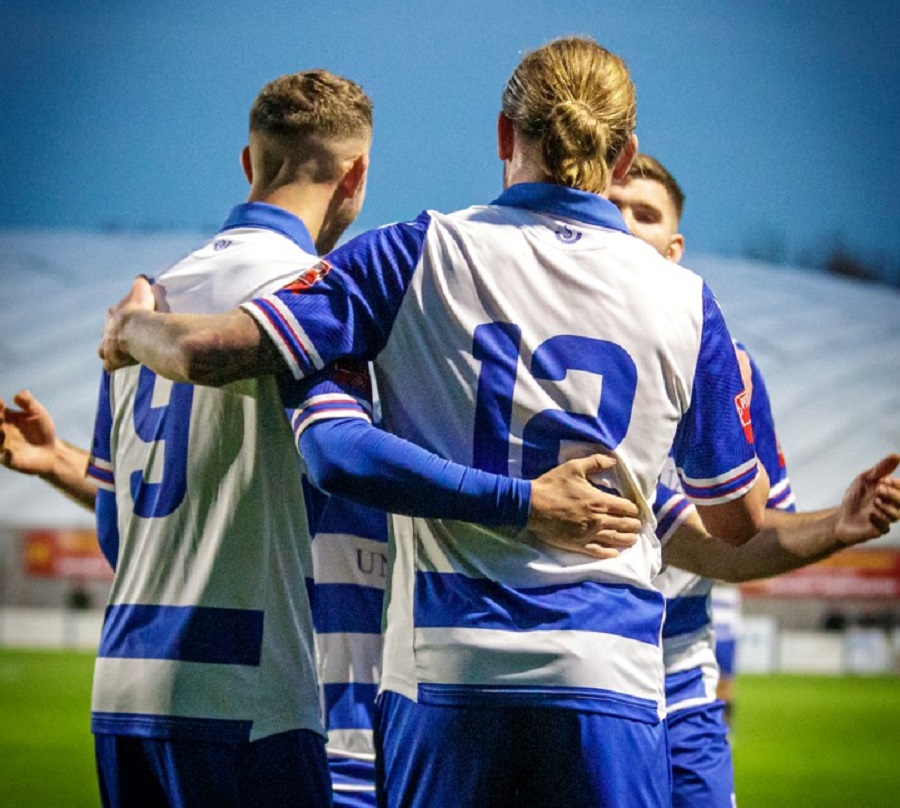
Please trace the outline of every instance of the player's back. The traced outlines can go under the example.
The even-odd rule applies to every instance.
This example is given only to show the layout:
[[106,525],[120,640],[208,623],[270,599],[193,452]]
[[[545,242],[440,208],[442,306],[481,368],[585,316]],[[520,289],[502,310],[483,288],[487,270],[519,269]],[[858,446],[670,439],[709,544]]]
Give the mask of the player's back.
[[[275,379],[268,376],[219,389],[171,383],[142,366],[118,371],[109,378],[109,455],[118,512],[118,561],[97,662],[93,701],[94,731],[169,738],[252,740],[299,727],[321,731],[308,594],[312,563],[301,482],[302,469]],[[238,206],[232,226],[160,277],[155,288],[162,305],[172,311],[222,311],[262,291],[278,288],[317,259],[285,234],[264,225],[273,218],[290,231],[291,221],[267,206]]]
[[[566,458],[609,448],[619,457],[618,468],[603,482],[642,503],[645,522],[639,543],[612,561],[590,561],[528,540],[465,524],[394,518],[397,552],[390,588],[383,687],[426,702],[453,703],[483,697],[568,705],[644,718],[657,715],[662,703],[662,673],[659,643],[663,600],[650,583],[660,564],[651,506],[657,478],[680,423],[691,406],[711,297],[698,277],[663,260],[650,248],[606,221],[511,203],[472,208],[449,216],[430,212],[416,223],[426,228],[419,260],[376,366],[387,428],[454,460],[499,473],[534,478]],[[745,445],[734,465],[707,464],[697,483],[713,488],[738,465],[753,473],[756,465]],[[598,662],[615,657],[615,667]]]
[[[703,323],[703,287],[700,278],[661,259],[652,249],[625,233],[515,207],[483,206],[446,216],[432,212],[423,257],[376,367],[388,428],[460,463],[531,480],[568,458],[611,449],[619,459],[618,471],[604,480],[609,486],[639,500],[648,520],[656,482],[680,420],[690,405],[696,361]],[[653,551],[635,560],[640,551],[604,568],[623,579],[645,586]],[[422,319],[434,326],[422,331]]]

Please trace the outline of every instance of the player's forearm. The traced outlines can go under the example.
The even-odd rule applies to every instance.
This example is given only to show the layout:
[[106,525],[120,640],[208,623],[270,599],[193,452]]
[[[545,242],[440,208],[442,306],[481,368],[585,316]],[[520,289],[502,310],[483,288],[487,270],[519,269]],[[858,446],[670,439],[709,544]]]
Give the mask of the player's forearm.
[[807,523],[818,523],[828,517],[836,517],[838,508],[831,508],[814,511],[802,512],[795,512],[782,510],[775,508],[768,508],[765,513],[765,528],[794,527]]
[[767,527],[745,545],[737,549],[740,555],[735,561],[730,575],[720,579],[732,582],[740,582],[782,574],[826,558],[844,547],[836,535],[836,517],[834,513],[828,514],[823,512],[818,518],[795,520],[791,523],[782,523],[776,527]]
[[53,464],[50,471],[40,474],[41,479],[86,509],[93,510],[97,491],[97,484],[86,476],[89,455],[87,451],[61,440],[57,439],[55,443]]
[[738,583],[782,574],[825,558],[844,547],[837,535],[837,511],[823,511],[816,514],[781,514],[774,520],[778,525],[765,527],[739,548],[712,537],[697,521],[689,521],[682,525],[663,551],[664,562],[703,576],[731,583]]
[[144,311],[133,311],[123,316],[119,332],[119,350],[160,375],[178,382],[217,386],[242,379],[271,373],[280,369],[281,361],[271,343],[262,336],[254,320],[240,310],[236,309],[219,315],[164,314]]

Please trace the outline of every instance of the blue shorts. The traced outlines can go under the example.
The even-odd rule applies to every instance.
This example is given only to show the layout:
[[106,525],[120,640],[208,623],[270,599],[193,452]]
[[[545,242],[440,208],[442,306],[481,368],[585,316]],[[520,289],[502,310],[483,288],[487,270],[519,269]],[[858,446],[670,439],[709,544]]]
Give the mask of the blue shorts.
[[182,808],[194,806],[294,806],[298,808],[319,808],[331,806],[331,790],[323,737],[309,730],[298,730],[270,736],[251,743],[188,741],[170,741],[104,734],[95,734],[95,750],[101,797],[104,806],[126,806],[133,808],[167,805]]
[[330,771],[333,791],[333,801],[335,808],[375,808],[376,804],[375,783],[375,763],[371,762],[329,756],[328,763]]
[[651,724],[617,717],[560,708],[481,707],[421,705],[389,691],[378,698],[375,732],[379,805],[394,808],[471,808],[515,806],[522,808],[574,808],[602,805],[607,808],[671,808],[671,794],[665,723]]
[[727,736],[728,728],[724,719],[724,705],[720,700],[710,703],[674,712],[667,718],[669,747],[672,766],[672,808],[732,808],[734,797],[734,775],[731,751]]

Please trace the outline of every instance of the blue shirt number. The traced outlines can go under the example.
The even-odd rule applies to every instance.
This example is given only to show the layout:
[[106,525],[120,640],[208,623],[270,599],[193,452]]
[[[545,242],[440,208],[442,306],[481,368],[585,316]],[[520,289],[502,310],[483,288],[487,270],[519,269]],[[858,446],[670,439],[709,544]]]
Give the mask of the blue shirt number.
[[162,451],[162,475],[159,483],[147,482],[142,469],[130,474],[130,489],[136,515],[144,518],[169,516],[183,501],[187,488],[188,437],[191,409],[194,389],[192,385],[172,383],[168,404],[153,407],[152,400],[157,376],[145,367],[141,367],[133,414],[136,436],[150,445],[149,462]]
[[[544,341],[534,352],[530,372],[533,378],[554,381],[563,380],[571,369],[602,376],[603,384],[597,413],[589,415],[551,409],[535,414],[523,427],[522,477],[532,480],[559,463],[560,444],[563,440],[596,443],[612,450],[621,443],[629,428],[637,382],[635,363],[623,348],[608,341],[572,335],[560,335]],[[509,474],[509,442],[512,418],[513,400],[520,354],[521,329],[513,324],[496,322],[479,326],[474,333],[473,356],[481,362],[476,403],[473,466],[502,475]]]

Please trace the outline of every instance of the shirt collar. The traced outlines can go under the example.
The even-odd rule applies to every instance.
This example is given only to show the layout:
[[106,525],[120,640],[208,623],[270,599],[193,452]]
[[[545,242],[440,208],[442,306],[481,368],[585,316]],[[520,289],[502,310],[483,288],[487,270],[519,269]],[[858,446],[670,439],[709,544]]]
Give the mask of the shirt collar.
[[616,230],[630,234],[618,208],[608,200],[596,194],[549,183],[518,183],[506,189],[492,204],[502,206],[518,207]]
[[240,204],[234,207],[222,227],[222,231],[246,227],[272,230],[281,234],[288,238],[309,254],[316,255],[316,248],[307,228],[301,219],[284,209],[270,204],[259,202],[250,202]]

